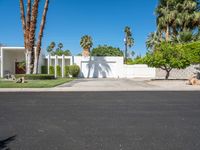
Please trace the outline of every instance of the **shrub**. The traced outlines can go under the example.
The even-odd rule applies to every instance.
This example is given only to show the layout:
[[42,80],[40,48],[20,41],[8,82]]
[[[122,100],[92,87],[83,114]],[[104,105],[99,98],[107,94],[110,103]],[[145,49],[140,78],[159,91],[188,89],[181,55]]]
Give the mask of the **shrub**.
[[78,76],[80,72],[80,67],[77,65],[72,65],[70,66],[69,67],[69,72],[71,76],[72,74],[72,77],[78,77]]
[[145,64],[145,58],[147,57],[137,57],[134,59],[128,59],[127,61],[127,65],[131,65],[140,64]]
[[18,78],[23,77],[26,79],[24,80],[50,80],[55,79],[54,75],[42,74],[28,74],[30,75],[23,74],[19,74],[15,76]]
[[55,73],[55,71],[54,66],[50,66],[49,69],[49,73],[50,75],[54,75]]
[[61,68],[58,64],[56,67],[56,72],[58,77],[62,76],[61,69]]
[[65,66],[64,72],[64,76],[67,77],[69,77],[69,66]]
[[41,74],[47,74],[48,72],[48,67],[46,66],[41,66]]

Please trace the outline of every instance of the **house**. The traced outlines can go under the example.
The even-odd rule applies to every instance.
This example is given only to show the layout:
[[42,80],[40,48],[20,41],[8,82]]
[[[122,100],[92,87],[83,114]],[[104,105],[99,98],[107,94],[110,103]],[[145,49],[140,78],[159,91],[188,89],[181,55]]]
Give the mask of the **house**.
[[[65,66],[69,66],[70,65],[75,64],[79,66],[81,70],[80,77],[85,78],[122,78],[145,77],[150,77],[154,78],[156,72],[155,68],[150,68],[146,65],[134,65],[130,66],[124,65],[124,58],[122,57],[93,57],[71,56],[51,56],[49,55],[45,56],[41,55],[40,58],[39,63],[38,72],[41,73],[41,66],[47,66],[48,70],[48,74],[50,66],[53,66],[55,70],[55,77],[57,77],[57,70],[56,72],[57,67],[55,66],[60,66],[61,70],[62,77],[64,77],[64,72]],[[1,47],[0,50],[0,76],[1,78],[5,77],[6,74],[24,74],[25,72],[25,68],[18,67],[20,63],[25,62],[26,58],[25,52],[25,48],[23,47]]]

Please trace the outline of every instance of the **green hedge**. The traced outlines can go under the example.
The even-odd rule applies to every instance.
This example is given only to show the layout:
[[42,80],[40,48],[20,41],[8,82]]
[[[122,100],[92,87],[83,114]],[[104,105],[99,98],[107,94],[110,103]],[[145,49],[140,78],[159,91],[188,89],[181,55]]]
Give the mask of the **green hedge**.
[[56,67],[56,72],[58,77],[62,76],[61,69],[61,68],[58,64]]
[[69,72],[72,76],[73,77],[78,77],[78,76],[80,72],[80,67],[77,65],[73,65],[69,66]]
[[46,66],[41,66],[41,74],[47,74],[48,72],[48,67]]
[[55,79],[54,75],[40,74],[32,74],[28,75],[24,74],[19,74],[15,76],[17,77],[15,78],[24,77],[26,81],[27,80],[48,80]]
[[54,75],[55,74],[55,70],[54,66],[50,66],[49,69],[49,73],[50,75]]
[[69,77],[69,66],[65,66],[64,72],[64,76],[67,77]]

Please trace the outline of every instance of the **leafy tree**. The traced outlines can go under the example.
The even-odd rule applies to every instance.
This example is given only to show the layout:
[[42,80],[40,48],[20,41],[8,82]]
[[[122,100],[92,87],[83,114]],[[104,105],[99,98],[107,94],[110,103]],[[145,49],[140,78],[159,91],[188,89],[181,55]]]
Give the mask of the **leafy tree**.
[[81,47],[83,48],[83,52],[82,55],[85,56],[89,56],[90,54],[90,49],[91,49],[93,45],[93,41],[91,36],[87,35],[86,35],[82,37],[80,43]]
[[127,62],[128,65],[141,64],[145,64],[145,62],[146,56],[143,57],[139,55],[137,56],[133,59],[128,59]]
[[98,46],[98,47],[93,49],[91,53],[92,56],[123,56],[123,52],[118,48],[117,48],[110,46],[105,45],[103,46]]
[[199,64],[200,62],[200,42],[198,41],[199,42],[195,42],[184,44],[182,47],[182,48],[185,52],[187,55],[187,56],[191,63],[195,64]]
[[170,75],[171,70],[174,69],[184,69],[190,65],[190,61],[188,58],[187,53],[182,49],[182,45],[174,45],[166,42],[162,42],[159,46],[156,47],[154,52],[148,52],[147,55],[145,59],[146,64],[150,67],[154,67],[159,68],[167,72],[166,73],[165,79],[168,79]]
[[134,44],[134,40],[132,36],[132,32],[130,27],[126,26],[124,30],[125,34],[125,62],[127,60],[128,56],[128,47],[131,48]]
[[57,51],[53,51],[52,54],[52,55],[56,55],[60,56],[64,55],[67,56],[71,56],[72,55],[70,50],[55,50]]

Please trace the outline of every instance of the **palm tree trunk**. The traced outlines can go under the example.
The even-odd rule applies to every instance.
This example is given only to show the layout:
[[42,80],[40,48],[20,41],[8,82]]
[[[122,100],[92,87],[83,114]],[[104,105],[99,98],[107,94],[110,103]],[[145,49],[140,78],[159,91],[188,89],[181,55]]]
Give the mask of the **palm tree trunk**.
[[170,32],[169,25],[167,25],[166,34],[166,40],[168,43],[170,36]]
[[86,57],[90,56],[90,50],[88,48],[84,48],[82,55],[82,56]]
[[47,13],[49,4],[49,0],[46,0],[43,13],[42,19],[41,23],[40,28],[38,39],[38,41],[35,54],[34,70],[34,72],[32,73],[37,74],[38,72],[39,56],[40,56],[41,50],[41,45],[42,41],[43,33],[45,26]]
[[33,71],[34,63],[34,59],[35,55],[34,57],[35,49],[34,50],[35,42],[35,36],[37,21],[38,11],[39,1],[41,0],[34,0],[32,11],[31,20],[30,26],[29,37],[29,41],[28,39],[29,43],[28,46],[31,51],[31,74]]
[[[22,24],[24,36],[24,39],[27,39],[26,38],[26,33],[25,35],[26,31],[26,23],[24,9],[24,4],[23,0],[20,0],[20,12]],[[26,47],[26,41],[24,40],[24,44]]]

